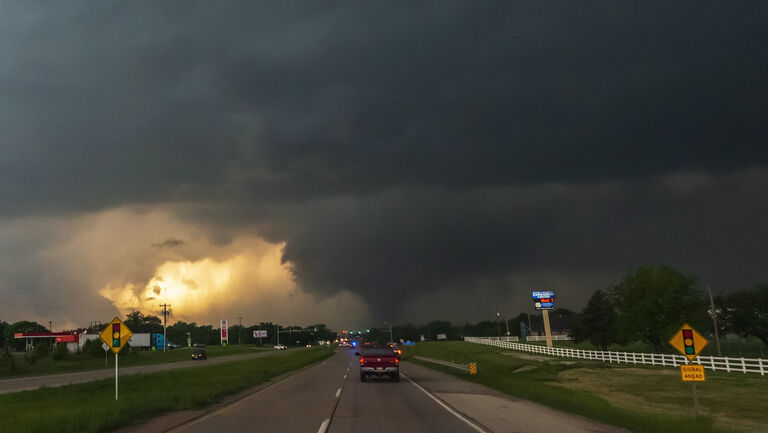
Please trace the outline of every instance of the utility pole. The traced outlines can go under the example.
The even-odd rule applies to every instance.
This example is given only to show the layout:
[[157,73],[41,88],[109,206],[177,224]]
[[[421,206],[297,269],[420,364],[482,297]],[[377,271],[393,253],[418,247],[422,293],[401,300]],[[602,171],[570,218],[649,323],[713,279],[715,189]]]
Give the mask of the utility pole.
[[722,358],[721,347],[719,337],[719,333],[716,316],[716,312],[712,294],[710,286],[708,284],[707,288],[710,301],[711,309],[712,321],[713,319],[714,333],[715,337],[718,356]]
[[394,339],[393,340],[392,327],[392,323],[390,322],[385,321],[384,323],[388,325],[389,326],[390,340],[390,344],[392,344]]
[[506,330],[506,335],[508,336],[512,335],[510,334],[509,323],[509,319],[507,318],[505,318]]
[[238,316],[240,317],[237,317],[239,322],[238,339],[238,345],[242,344],[241,343],[242,325],[242,317]]
[[163,352],[165,352],[168,344],[166,339],[167,319],[168,312],[167,307],[170,307],[170,305],[165,303],[160,305],[163,309],[162,313],[163,317],[163,325],[164,329],[163,336],[164,336],[163,343]]
[[497,335],[500,340],[500,326],[499,322],[500,318],[500,314],[497,308],[496,313]]
[[52,321],[49,320],[49,332],[53,332],[52,329]]
[[532,332],[531,319],[531,317],[530,313],[527,314],[528,322],[528,326],[529,336]]

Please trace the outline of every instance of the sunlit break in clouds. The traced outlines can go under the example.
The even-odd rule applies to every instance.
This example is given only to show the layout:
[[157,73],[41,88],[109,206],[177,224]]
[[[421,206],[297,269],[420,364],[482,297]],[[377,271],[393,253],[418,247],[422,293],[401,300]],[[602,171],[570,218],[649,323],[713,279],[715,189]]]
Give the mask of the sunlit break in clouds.
[[281,245],[272,245],[265,255],[258,256],[253,253],[244,253],[223,261],[218,261],[207,258],[195,261],[168,261],[158,267],[155,274],[144,287],[129,283],[122,286],[108,286],[98,292],[114,303],[124,315],[132,310],[149,311],[156,310],[159,303],[170,303],[179,319],[191,321],[213,309],[221,310],[238,303],[265,302],[265,298],[295,295],[297,291],[287,267],[280,263]]
[[158,266],[152,278],[144,286],[131,283],[121,285],[109,284],[98,293],[115,304],[123,316],[136,310],[147,313],[156,313],[161,303],[171,304],[174,319],[190,322],[214,323],[221,318],[246,315],[253,321],[298,321],[327,322],[325,314],[312,314],[315,306],[325,309],[339,305],[362,313],[359,299],[347,293],[335,295],[321,301],[303,292],[295,283],[288,263],[280,263],[284,244],[272,244],[256,239],[249,239],[245,243],[250,249],[223,260],[205,258],[194,261],[168,261]]

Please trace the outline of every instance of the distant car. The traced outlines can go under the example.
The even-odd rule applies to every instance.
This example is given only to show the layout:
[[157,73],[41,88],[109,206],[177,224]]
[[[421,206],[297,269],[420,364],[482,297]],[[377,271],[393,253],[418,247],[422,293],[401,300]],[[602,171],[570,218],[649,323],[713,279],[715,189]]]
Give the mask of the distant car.
[[274,348],[276,350],[287,350],[288,348],[287,346],[283,345],[275,345]]
[[399,360],[395,353],[392,349],[387,347],[383,348],[370,348],[366,347],[359,350],[360,356],[360,378],[361,382],[366,382],[368,378],[374,376],[378,377],[389,376],[392,381],[398,382],[400,378],[399,371]]
[[402,360],[403,358],[402,353],[404,352],[395,344],[391,344],[389,347],[395,352],[395,356],[399,359]]
[[306,346],[307,348],[311,348],[313,346],[311,344],[307,344]]
[[207,358],[207,354],[205,349],[203,348],[193,348],[192,353],[192,360],[206,360]]

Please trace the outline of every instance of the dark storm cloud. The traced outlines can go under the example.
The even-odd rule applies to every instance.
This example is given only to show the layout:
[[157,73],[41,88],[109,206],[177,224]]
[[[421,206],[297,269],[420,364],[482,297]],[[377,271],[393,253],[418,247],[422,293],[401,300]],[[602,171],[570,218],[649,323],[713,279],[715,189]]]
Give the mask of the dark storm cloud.
[[[468,287],[499,287],[516,274],[584,272],[613,276],[644,262],[666,261],[710,273],[720,284],[765,277],[749,259],[767,256],[764,248],[749,242],[765,232],[753,212],[765,210],[763,168],[768,162],[764,113],[768,112],[768,34],[764,21],[768,7],[764,2],[673,4],[667,2],[519,3],[438,2],[431,4],[280,4],[183,2],[175,5],[68,4],[39,6],[22,3],[3,6],[0,16],[0,152],[0,216],[71,214],[132,204],[188,203],[183,219],[212,222],[214,243],[228,243],[244,227],[255,227],[272,242],[287,242],[284,256],[305,288],[324,293],[348,288],[378,301],[387,292],[389,312],[411,293]],[[715,265],[706,251],[715,248],[730,255]]]
[[172,248],[181,246],[185,244],[186,243],[182,240],[171,237],[159,243],[155,243],[151,245],[152,247],[160,249],[165,248]]

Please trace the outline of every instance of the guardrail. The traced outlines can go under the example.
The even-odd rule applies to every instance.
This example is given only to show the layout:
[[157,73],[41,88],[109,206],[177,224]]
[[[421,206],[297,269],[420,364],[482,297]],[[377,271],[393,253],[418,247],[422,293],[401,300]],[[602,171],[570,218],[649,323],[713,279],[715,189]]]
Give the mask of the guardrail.
[[464,337],[465,341],[475,343],[489,345],[507,349],[554,356],[574,358],[621,363],[676,367],[685,364],[697,364],[711,370],[731,372],[756,373],[764,375],[768,372],[768,360],[760,358],[737,358],[706,356],[699,356],[692,362],[681,355],[648,353],[603,351],[598,351],[575,349],[551,347],[513,342],[481,337]]
[[463,364],[455,363],[447,361],[418,356],[413,356],[413,358],[423,361],[442,365],[458,369],[473,374],[477,374],[477,367],[475,363]]

